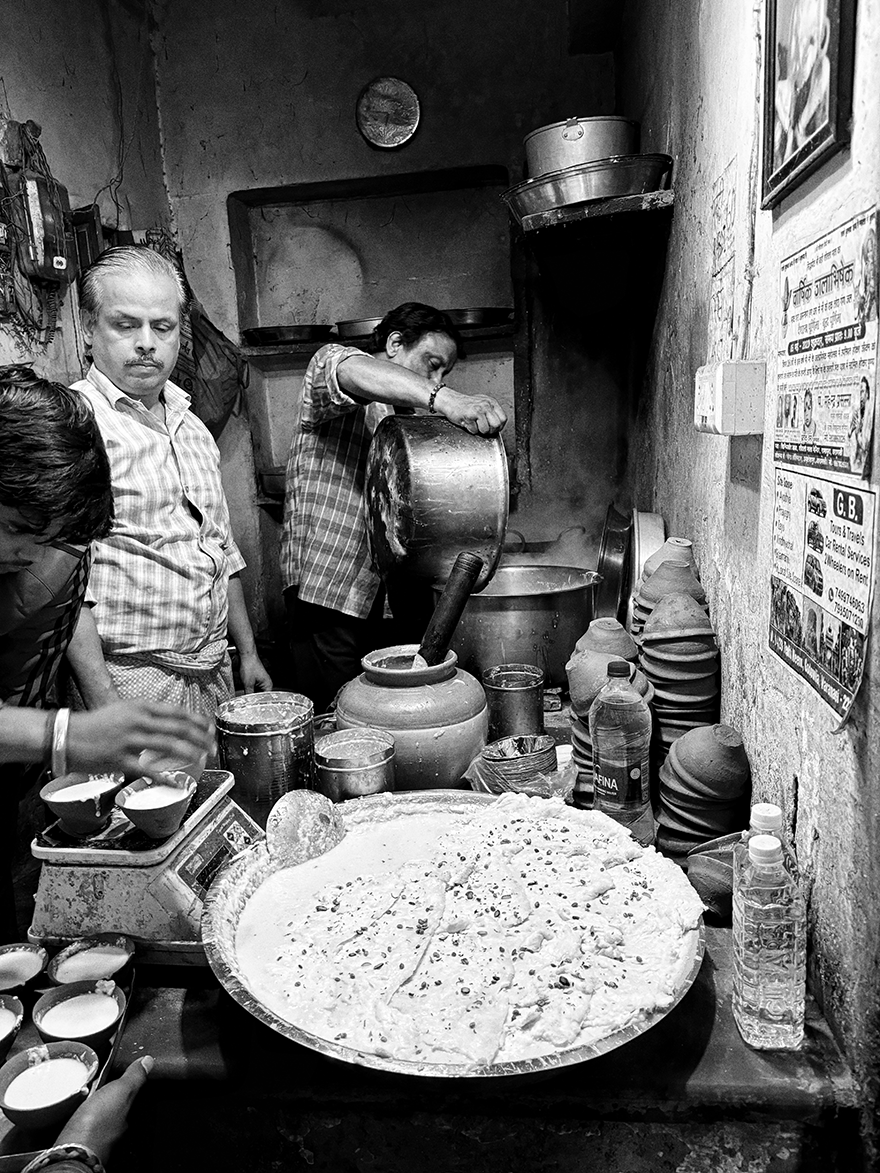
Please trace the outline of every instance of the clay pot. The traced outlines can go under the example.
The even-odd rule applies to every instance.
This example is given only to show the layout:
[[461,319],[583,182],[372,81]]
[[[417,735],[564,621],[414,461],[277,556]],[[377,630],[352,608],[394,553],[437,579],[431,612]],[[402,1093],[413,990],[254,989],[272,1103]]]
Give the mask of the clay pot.
[[593,620],[584,634],[580,638],[575,646],[575,652],[596,651],[613,654],[633,662],[638,658],[638,648],[631,636],[617,620],[607,617]]
[[[642,658],[650,657],[654,661],[685,670],[689,664],[718,659],[719,651],[714,636],[707,636],[705,640],[696,639],[688,640],[651,640],[642,652]],[[685,651],[679,650],[685,646],[689,649]]]
[[694,707],[698,704],[706,705],[713,697],[718,696],[719,688],[717,673],[712,673],[709,677],[655,683],[655,690],[658,702],[680,702],[684,705]]
[[572,708],[575,713],[586,718],[593,700],[607,681],[607,665],[613,661],[625,661],[623,657],[610,653],[589,651],[574,653],[566,665],[566,671]]
[[477,678],[457,667],[457,656],[450,650],[441,664],[412,669],[398,664],[411,662],[418,645],[403,645],[372,652],[362,659],[363,673],[343,687],[337,701],[337,728],[377,727],[393,735],[395,748],[395,790],[410,790],[463,787],[463,774],[487,742],[488,716],[485,694]]
[[741,791],[749,784],[751,773],[749,761],[740,733],[732,727],[720,724],[694,729],[677,743],[675,758],[676,767],[709,784],[729,791],[738,787]]
[[709,636],[714,636],[714,631],[705,609],[697,599],[687,593],[673,592],[663,597],[654,607],[645,623],[645,629],[642,636],[643,641],[679,639],[697,637],[704,639]]
[[687,681],[705,678],[715,675],[718,670],[717,660],[712,656],[701,659],[696,659],[683,662],[673,662],[658,660],[647,654],[643,654],[640,661],[643,672],[652,682],[665,681]]
[[680,559],[666,559],[648,579],[644,579],[638,600],[644,605],[651,604],[655,605],[668,594],[681,593],[689,595],[701,604],[706,603],[706,595],[695,574],[692,566]]
[[642,582],[646,581],[666,560],[675,560],[684,561],[693,568],[695,574],[699,578],[693,551],[693,545],[690,540],[678,537],[669,537],[658,550],[647,559],[642,569]]

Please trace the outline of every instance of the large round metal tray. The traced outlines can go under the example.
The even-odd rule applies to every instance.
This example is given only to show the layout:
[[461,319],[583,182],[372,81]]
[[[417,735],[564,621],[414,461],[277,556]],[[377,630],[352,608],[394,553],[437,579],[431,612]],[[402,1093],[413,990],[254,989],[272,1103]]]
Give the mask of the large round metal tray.
[[[630,1042],[661,1021],[685,995],[700,971],[705,944],[702,922],[692,933],[692,962],[669,1008],[593,1043],[528,1060],[479,1066],[459,1064],[422,1064],[367,1053],[315,1035],[274,1015],[245,985],[237,965],[235,943],[240,917],[250,897],[277,868],[270,857],[264,840],[232,859],[216,876],[205,900],[202,918],[202,938],[209,964],[228,993],[255,1018],[290,1040],[333,1058],[364,1067],[419,1076],[439,1078],[518,1076],[544,1072],[593,1059]],[[468,812],[468,808],[497,801],[494,796],[465,791],[439,790],[377,795],[341,804],[342,816],[366,804],[386,807],[390,819],[413,812]]]

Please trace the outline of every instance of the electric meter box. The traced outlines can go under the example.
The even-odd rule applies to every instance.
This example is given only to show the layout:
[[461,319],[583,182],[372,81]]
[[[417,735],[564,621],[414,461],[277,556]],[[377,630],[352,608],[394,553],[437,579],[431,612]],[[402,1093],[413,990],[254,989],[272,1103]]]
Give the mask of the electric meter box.
[[697,430],[722,435],[739,435],[762,434],[764,429],[766,362],[730,361],[712,363],[697,369],[695,385],[694,423]]

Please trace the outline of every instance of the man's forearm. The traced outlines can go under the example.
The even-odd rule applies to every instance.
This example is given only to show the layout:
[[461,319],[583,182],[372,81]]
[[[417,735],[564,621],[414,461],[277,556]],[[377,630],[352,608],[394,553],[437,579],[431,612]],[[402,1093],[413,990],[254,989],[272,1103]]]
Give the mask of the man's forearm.
[[237,575],[232,575],[229,580],[228,587],[228,627],[230,639],[242,656],[256,654],[257,651],[251,623],[248,614],[241,581]]
[[66,656],[86,706],[91,709],[100,707],[118,697],[104,659],[101,642],[91,610],[88,606],[83,605],[77,625],[67,649]]
[[20,708],[13,705],[0,706],[0,763],[11,762],[28,763],[39,762],[47,758],[50,748],[51,724],[54,720],[54,711]]

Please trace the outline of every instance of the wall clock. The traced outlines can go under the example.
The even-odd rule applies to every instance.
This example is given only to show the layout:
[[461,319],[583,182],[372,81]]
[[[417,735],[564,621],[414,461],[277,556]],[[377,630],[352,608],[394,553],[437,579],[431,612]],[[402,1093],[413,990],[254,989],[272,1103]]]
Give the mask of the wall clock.
[[419,124],[420,116],[420,105],[417,93],[405,82],[395,77],[379,77],[368,83],[358,97],[356,108],[356,120],[358,128],[365,139],[373,146],[384,149],[400,148],[413,137]]

